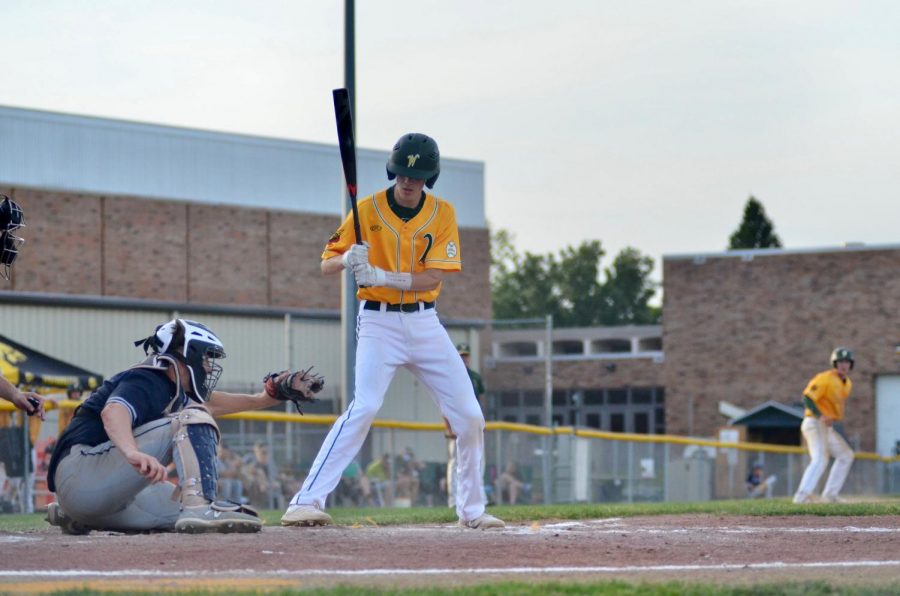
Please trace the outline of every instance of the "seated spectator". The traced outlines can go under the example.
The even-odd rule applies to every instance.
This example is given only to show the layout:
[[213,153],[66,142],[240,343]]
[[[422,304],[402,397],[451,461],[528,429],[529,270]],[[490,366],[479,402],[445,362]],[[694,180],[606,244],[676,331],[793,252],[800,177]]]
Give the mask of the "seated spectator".
[[295,493],[299,491],[303,481],[306,475],[299,475],[292,470],[289,466],[285,465],[280,469],[277,479],[277,483],[281,488],[281,494],[278,498],[280,502],[288,503]]
[[416,505],[418,500],[420,489],[420,474],[423,464],[417,460],[411,447],[406,447],[402,455],[396,457],[396,497],[408,499],[411,506]]
[[224,443],[220,443],[218,451],[216,463],[219,475],[217,492],[221,499],[232,501],[236,503],[244,503],[246,502],[243,492],[243,484],[241,479],[242,471],[242,463],[240,457],[226,446]]
[[[243,484],[251,505],[263,508],[282,508],[283,496],[277,478],[273,478],[274,482],[270,482],[269,473],[269,455],[267,446],[259,441],[254,445],[249,464],[245,463],[242,469]],[[276,502],[270,504],[270,496]]]
[[390,478],[390,462],[388,453],[384,453],[381,457],[371,462],[366,469],[366,475],[371,483],[372,491],[376,506],[383,507],[393,504],[393,487]]
[[747,488],[748,498],[759,498],[763,497],[768,498],[772,497],[773,486],[776,480],[776,475],[770,475],[764,479],[764,467],[760,464],[755,464],[747,478]]
[[354,458],[343,472],[335,496],[340,503],[344,506],[373,506],[370,481],[364,473],[356,458]]
[[497,488],[496,498],[498,504],[503,504],[504,494],[507,495],[509,504],[516,504],[520,493],[526,485],[519,476],[517,466],[515,462],[510,461],[503,472],[499,475],[496,482]]

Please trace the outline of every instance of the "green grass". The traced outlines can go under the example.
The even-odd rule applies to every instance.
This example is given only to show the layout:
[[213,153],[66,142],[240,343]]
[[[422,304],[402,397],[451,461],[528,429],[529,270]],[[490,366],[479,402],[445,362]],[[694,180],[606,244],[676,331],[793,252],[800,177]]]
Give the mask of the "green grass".
[[[711,501],[690,503],[587,504],[574,504],[490,507],[490,512],[508,522],[516,523],[551,520],[595,519],[599,518],[691,514],[773,516],[810,515],[833,516],[871,516],[900,514],[900,497],[871,503],[793,505],[788,499]],[[399,509],[361,508],[336,508],[328,510],[337,524],[380,526],[406,524],[440,524],[456,522],[456,513],[447,507]],[[27,531],[48,527],[42,514],[0,515],[0,531]],[[279,510],[263,510],[261,514],[269,526],[277,526],[283,512]]]

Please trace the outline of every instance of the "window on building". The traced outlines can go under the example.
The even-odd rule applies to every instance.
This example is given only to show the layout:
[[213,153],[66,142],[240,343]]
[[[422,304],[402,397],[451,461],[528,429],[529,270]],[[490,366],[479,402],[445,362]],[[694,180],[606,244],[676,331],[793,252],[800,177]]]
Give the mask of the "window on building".
[[638,347],[639,351],[662,351],[662,338],[656,337],[652,338],[646,338],[640,339],[638,343]]
[[585,390],[584,393],[584,406],[598,405],[602,405],[604,402],[604,390]]
[[627,389],[611,389],[607,391],[608,403],[612,405],[623,405],[628,403],[628,393]]
[[514,408],[519,406],[519,392],[504,392],[500,394],[500,403],[501,407],[506,408]]
[[635,404],[651,404],[653,401],[653,390],[649,388],[631,388],[631,398],[630,403]]
[[650,430],[649,418],[650,418],[649,414],[645,412],[636,412],[634,415],[634,433],[640,433],[647,434]]
[[602,340],[596,340],[591,342],[591,352],[596,354],[607,353],[627,353],[631,352],[631,341],[627,339],[606,339]]
[[564,355],[579,355],[584,353],[584,346],[583,342],[575,340],[562,340],[553,342],[553,354]]
[[537,356],[538,351],[536,342],[508,342],[499,345],[499,357],[512,357]]
[[524,407],[543,407],[544,401],[544,393],[535,391],[529,391],[524,393]]
[[613,432],[625,432],[625,415],[622,413],[614,413],[610,415],[610,430]]

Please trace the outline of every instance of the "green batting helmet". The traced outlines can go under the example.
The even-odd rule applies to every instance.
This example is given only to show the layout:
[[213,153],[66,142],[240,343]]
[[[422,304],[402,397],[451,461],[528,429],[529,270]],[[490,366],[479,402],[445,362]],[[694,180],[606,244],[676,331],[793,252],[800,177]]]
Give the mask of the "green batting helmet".
[[832,366],[836,367],[837,362],[842,361],[849,361],[852,370],[854,364],[854,360],[852,352],[849,348],[843,347],[839,347],[834,349],[831,355],[831,360]]
[[439,151],[436,141],[426,135],[419,133],[408,133],[399,139],[395,145],[386,166],[388,180],[392,180],[398,175],[416,179],[424,179],[428,188],[433,188],[440,172],[440,158]]

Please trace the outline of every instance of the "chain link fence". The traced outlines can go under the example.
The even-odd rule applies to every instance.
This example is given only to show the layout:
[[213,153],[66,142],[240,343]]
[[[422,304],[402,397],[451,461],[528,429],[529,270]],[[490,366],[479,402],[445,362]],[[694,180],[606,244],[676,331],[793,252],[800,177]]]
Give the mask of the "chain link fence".
[[[489,503],[608,503],[701,501],[748,497],[747,479],[754,464],[760,465],[769,484],[765,497],[788,497],[794,493],[809,459],[803,448],[745,443],[727,443],[687,437],[615,433],[573,428],[552,428],[491,421],[486,427],[484,478]],[[301,485],[335,417],[324,415],[299,415],[268,411],[233,415],[221,420],[220,496],[270,509],[282,509]],[[448,441],[442,424],[378,420],[360,452],[329,499],[329,506],[382,507],[447,506],[446,470]],[[15,426],[8,431],[10,444],[22,443],[14,455],[23,463],[7,462],[11,453],[3,452],[4,470],[0,470],[0,509],[5,512],[23,512],[44,509],[53,497],[46,491],[46,458],[24,450],[26,427]],[[900,494],[900,457],[889,458],[858,452],[843,491],[845,495],[866,497]],[[63,409],[77,405],[62,403]]]

